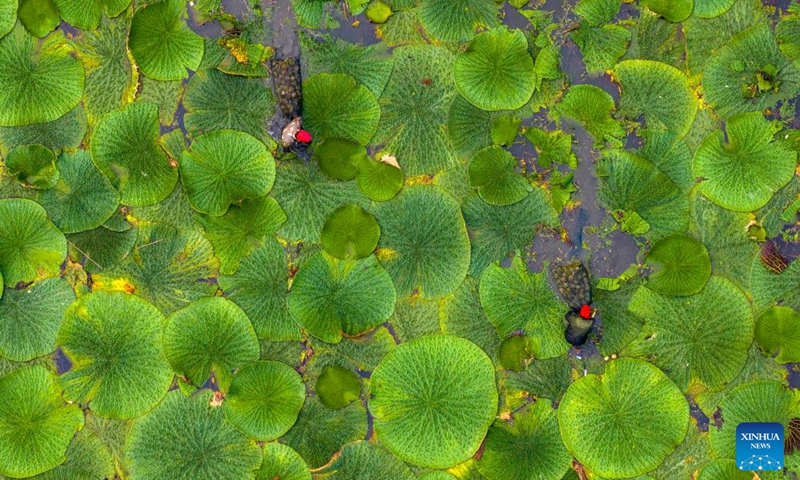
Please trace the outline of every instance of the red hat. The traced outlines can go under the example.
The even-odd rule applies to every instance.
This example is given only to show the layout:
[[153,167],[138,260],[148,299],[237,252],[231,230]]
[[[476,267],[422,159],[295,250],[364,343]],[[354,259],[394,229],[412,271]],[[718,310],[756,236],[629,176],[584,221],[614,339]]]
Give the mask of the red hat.
[[298,141],[304,143],[310,143],[312,140],[312,136],[308,131],[301,129],[296,133],[295,138]]
[[580,309],[579,313],[580,317],[587,320],[591,318],[591,309],[588,304],[584,304]]

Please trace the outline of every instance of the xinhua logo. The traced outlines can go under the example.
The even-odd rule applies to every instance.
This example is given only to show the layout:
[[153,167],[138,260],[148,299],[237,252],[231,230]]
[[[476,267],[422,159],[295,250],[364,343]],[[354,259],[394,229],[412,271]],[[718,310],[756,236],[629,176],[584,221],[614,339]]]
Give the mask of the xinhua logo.
[[781,470],[784,466],[784,426],[779,423],[742,423],[737,426],[736,435],[736,461],[739,469],[752,471],[765,470]]

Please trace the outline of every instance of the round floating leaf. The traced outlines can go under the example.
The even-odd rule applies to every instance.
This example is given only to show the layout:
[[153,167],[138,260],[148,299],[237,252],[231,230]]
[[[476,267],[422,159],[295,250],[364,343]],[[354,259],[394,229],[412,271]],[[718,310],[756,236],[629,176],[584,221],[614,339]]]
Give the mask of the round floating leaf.
[[798,416],[796,397],[790,389],[778,382],[772,381],[755,381],[738,386],[727,394],[720,403],[719,408],[723,415],[722,428],[709,428],[711,444],[713,450],[717,457],[726,458],[736,458],[735,448],[737,437],[735,433],[737,426],[743,422],[774,422],[781,423],[787,429],[791,419]]
[[344,181],[354,179],[358,173],[360,162],[367,158],[366,150],[362,145],[346,140],[335,138],[328,138],[314,147],[314,155],[318,162],[320,169],[327,175],[334,179]]
[[0,199],[0,271],[7,286],[12,287],[21,282],[30,282],[42,276],[49,276],[57,273],[66,256],[66,238],[48,219],[45,210],[39,205],[32,201],[24,199]]
[[314,388],[320,401],[328,408],[337,409],[343,408],[359,398],[361,391],[361,384],[357,375],[348,369],[335,365],[326,365],[323,370],[316,383]]
[[590,374],[577,380],[568,388],[559,405],[558,416],[562,437],[569,451],[587,468],[599,475],[611,478],[625,478],[643,474],[658,466],[684,439],[689,421],[689,405],[678,387],[659,369],[644,361],[633,359],[619,359],[607,364],[603,376]]
[[191,149],[184,151],[181,157],[180,173],[190,202],[197,211],[214,216],[219,216],[225,213],[231,204],[247,198],[255,198],[267,194],[274,184],[276,170],[274,158],[263,143],[246,133],[227,130],[221,130],[208,133],[197,138],[192,143]]
[[17,25],[12,32],[0,39],[0,105],[4,105],[0,112],[0,126],[20,126],[53,121],[63,116],[79,104],[82,97],[84,86],[84,68],[80,61],[73,57],[62,33],[58,32],[42,40],[38,40],[29,35],[21,25]]
[[527,361],[531,360],[533,355],[531,348],[530,340],[523,336],[516,335],[506,338],[500,345],[498,356],[498,360],[503,368],[514,371],[522,371]]
[[186,3],[181,0],[165,0],[139,9],[133,17],[129,37],[129,48],[143,74],[157,80],[178,80],[189,77],[187,70],[197,70],[203,57],[204,49],[203,39],[189,28],[184,19],[186,15]]
[[233,378],[230,389],[224,403],[226,416],[233,426],[249,437],[267,441],[275,439],[286,433],[295,422],[305,400],[306,390],[300,375],[291,367],[283,363],[266,361],[249,365],[241,369]]
[[346,445],[342,450],[341,455],[332,464],[321,471],[323,478],[334,480],[412,480],[416,478],[407,465],[381,447],[365,441],[360,441]]
[[641,3],[646,6],[655,13],[662,16],[671,22],[680,22],[688,18],[692,13],[694,6],[694,0],[647,0]]
[[286,252],[276,239],[267,237],[263,246],[252,251],[247,257],[243,258],[239,268],[233,276],[220,276],[218,281],[227,298],[237,304],[249,317],[259,338],[274,340],[300,340],[300,329],[290,316],[287,303],[289,274],[289,268],[286,261]]
[[465,339],[447,335],[427,335],[401,344],[386,355],[372,373],[369,408],[374,418],[375,434],[390,451],[407,462],[430,468],[447,468],[467,460],[477,451],[495,416],[498,398],[492,362],[479,347]]
[[89,431],[90,427],[87,420],[87,428],[80,431],[72,441],[66,452],[67,459],[61,464],[53,469],[36,476],[31,480],[96,480],[102,478],[113,478],[115,474],[114,461],[108,449],[98,437]]
[[303,82],[304,107],[303,112],[304,127],[313,133],[317,141],[329,138],[335,138],[349,140],[365,146],[375,134],[380,117],[380,108],[374,94],[366,87],[358,83],[348,75],[323,73],[314,76]]
[[483,272],[480,287],[480,298],[487,317],[501,338],[505,338],[514,331],[521,330],[533,341],[532,350],[536,358],[548,358],[561,355],[568,351],[569,347],[564,338],[564,314],[569,308],[559,300],[549,286],[546,273],[529,273],[523,260],[518,256],[513,259],[509,268],[504,268],[496,263],[489,265]]
[[166,393],[173,379],[173,375],[162,350],[162,333],[165,320],[163,315],[152,305],[138,297],[120,292],[98,292],[82,297],[67,310],[59,333],[57,342],[73,366],[63,377],[66,398],[88,405],[94,413],[101,416],[124,419],[140,416],[155,406]]
[[472,38],[477,27],[491,27],[497,24],[498,6],[493,0],[421,0],[418,14],[420,22],[428,33],[441,40],[448,42],[466,41]]
[[614,24],[607,24],[597,27],[592,27],[582,22],[574,31],[570,33],[570,37],[580,49],[588,74],[598,76],[613,68],[616,63],[626,53],[632,34],[628,29],[620,25]]
[[360,162],[356,179],[358,186],[362,193],[370,199],[377,202],[382,202],[392,199],[399,191],[402,187],[405,177],[401,169],[384,162],[378,162],[365,157]]
[[755,26],[739,33],[732,38],[709,58],[703,73],[703,88],[705,98],[723,118],[738,113],[753,111],[760,111],[776,105],[780,101],[792,98],[800,85],[800,70],[780,52],[772,30],[766,22],[761,22]]
[[20,21],[31,34],[41,39],[60,25],[61,19],[58,8],[54,5],[53,0],[20,0],[20,4],[17,13]]
[[687,76],[676,68],[660,62],[649,60],[627,60],[618,64],[614,69],[614,75],[621,87],[620,111],[633,120],[643,114],[647,128],[665,129],[673,133],[679,138],[684,136],[692,126],[697,108],[697,100],[689,85]]
[[56,336],[66,308],[75,300],[75,295],[67,282],[57,278],[49,278],[22,290],[10,289],[0,296],[0,356],[16,361],[26,361],[54,352]]
[[17,13],[19,1],[17,0],[0,0],[0,39],[12,30],[17,20]]
[[[214,393],[208,390],[202,390],[198,394],[187,397],[177,390],[169,393],[161,404],[149,414],[134,421],[126,445],[128,473],[131,480],[171,479],[178,480],[239,480],[252,477],[261,464],[262,455],[258,446],[236,430],[226,421],[222,408],[209,408],[209,402]],[[176,432],[180,432],[180,441],[176,441]]]
[[681,234],[674,234],[659,240],[651,249],[646,258],[646,265],[654,269],[649,277],[647,285],[650,289],[662,294],[683,296],[692,295],[700,291],[706,283],[711,274],[711,265],[708,252],[702,243],[688,236]]
[[520,201],[527,196],[530,186],[525,178],[516,172],[517,162],[515,157],[501,147],[497,146],[491,146],[480,151],[470,160],[468,169],[470,185],[477,190],[482,199],[491,205],[500,206],[509,205]]
[[753,471],[744,471],[737,468],[736,461],[727,459],[717,459],[705,465],[699,472],[696,478],[698,480],[751,480],[754,478]]
[[210,297],[197,300],[186,307],[170,315],[164,334],[164,351],[168,360],[178,375],[184,376],[196,386],[202,386],[213,371],[221,390],[227,392],[231,382],[231,373],[234,369],[258,360],[260,351],[258,341],[251,323],[244,312],[234,303],[220,297]]
[[104,12],[108,18],[118,17],[130,4],[132,0],[54,0],[64,20],[72,26],[86,30],[95,30],[99,25]]
[[412,294],[416,290],[425,299],[438,299],[450,294],[461,284],[469,269],[470,251],[469,239],[460,209],[455,199],[438,187],[428,186],[415,186],[403,190],[394,199],[374,206],[373,210],[381,228],[379,247],[380,258],[393,280],[399,296],[404,297]]
[[534,405],[529,405],[514,413],[512,422],[497,420],[489,430],[484,445],[483,454],[477,464],[477,468],[487,480],[561,480],[564,474],[570,469],[572,457],[562,442],[556,411],[548,400],[538,399]]
[[555,106],[555,110],[558,115],[575,121],[585,128],[594,139],[596,143],[602,144],[606,142],[621,144],[620,139],[625,136],[625,131],[620,123],[611,117],[611,113],[616,108],[614,99],[608,93],[596,86],[587,84],[578,84],[570,87],[560,102]]
[[87,128],[87,120],[83,107],[79,105],[56,120],[49,122],[33,124],[19,127],[0,127],[0,150],[4,151],[19,146],[34,144],[41,144],[56,152],[66,149],[77,149],[82,142]]
[[159,130],[158,109],[156,104],[135,102],[128,105],[121,110],[114,111],[101,118],[92,135],[91,152],[95,164],[121,193],[120,202],[126,205],[137,206],[154,204],[166,198],[174,190],[178,177],[178,171],[170,165],[168,157],[158,143]]
[[791,308],[782,306],[776,306],[767,310],[759,316],[755,328],[755,340],[758,345],[772,355],[779,352],[775,360],[779,363],[792,363],[800,361],[800,315]]
[[748,347],[752,343],[754,323],[748,299],[739,288],[723,277],[712,276],[698,294],[687,297],[676,297],[661,295],[641,286],[632,297],[628,309],[644,319],[644,325],[638,339],[628,346],[629,353],[647,356],[652,362],[659,366],[683,389],[687,389],[693,379],[713,389],[723,386],[740,372],[746,360]]
[[[518,109],[525,105],[531,97],[536,86],[537,77],[533,60],[528,52],[528,43],[524,33],[520,30],[509,30],[502,27],[476,35],[470,43],[467,50],[458,55],[453,66],[453,75],[456,87],[464,98],[477,107],[489,111]],[[446,7],[448,11],[454,7]]]
[[334,258],[343,259],[360,259],[368,256],[376,249],[380,235],[380,228],[374,217],[359,206],[354,204],[347,204],[331,213],[325,223],[320,236],[323,249]]
[[40,201],[55,225],[64,233],[75,233],[93,229],[100,226],[113,215],[117,208],[120,196],[107,179],[95,166],[89,153],[84,150],[71,154],[61,154],[58,164],[61,177],[54,188],[43,193],[40,197]]
[[753,211],[767,204],[777,190],[784,186],[792,179],[797,161],[797,153],[778,141],[773,140],[780,126],[765,119],[761,112],[750,112],[733,116],[726,122],[725,131],[717,130],[708,135],[696,150],[693,162],[693,173],[695,177],[701,177],[700,190],[704,195],[722,207],[736,211]]
[[53,152],[42,145],[35,144],[17,147],[8,152],[6,156],[6,168],[9,174],[16,176],[19,182],[41,189],[49,189],[56,185],[59,178],[59,171],[56,166],[56,158]]
[[343,332],[349,335],[358,335],[385,322],[391,316],[396,300],[395,290],[388,273],[373,256],[357,261],[346,261],[334,259],[321,252],[312,257],[301,266],[294,279],[288,301],[289,309],[296,322],[309,331],[311,335],[329,343],[338,343],[342,338]]
[[74,435],[83,425],[83,413],[78,405],[72,404],[66,405],[60,394],[60,388],[55,377],[43,367],[37,366],[20,368],[0,377],[0,396],[3,400],[0,410],[0,474],[17,478],[31,476],[54,468],[65,460],[65,453]]
[[281,480],[313,480],[307,465],[300,455],[290,447],[279,443],[268,443],[264,445],[263,454],[263,462],[256,474],[255,480],[273,480],[277,478]]

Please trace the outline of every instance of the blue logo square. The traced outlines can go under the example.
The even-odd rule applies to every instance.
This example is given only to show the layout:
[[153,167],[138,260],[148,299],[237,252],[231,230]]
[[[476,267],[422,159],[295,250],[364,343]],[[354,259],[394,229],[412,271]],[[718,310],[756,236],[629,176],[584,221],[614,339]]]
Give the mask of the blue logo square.
[[779,423],[740,423],[736,430],[736,461],[739,469],[752,471],[765,470],[781,470],[784,466],[784,426]]

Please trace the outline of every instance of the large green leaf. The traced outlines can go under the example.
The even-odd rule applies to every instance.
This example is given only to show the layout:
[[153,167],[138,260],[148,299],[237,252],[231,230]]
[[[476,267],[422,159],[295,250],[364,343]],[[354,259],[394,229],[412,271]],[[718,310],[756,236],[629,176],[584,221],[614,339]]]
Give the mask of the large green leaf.
[[320,235],[323,249],[330,255],[339,259],[358,259],[366,257],[373,253],[377,246],[380,235],[380,228],[373,216],[356,204],[347,204],[334,211],[327,219]]
[[273,480],[277,478],[281,480],[311,480],[312,478],[307,465],[300,455],[290,447],[279,443],[267,443],[263,449],[263,462],[260,468],[256,474],[255,480]]
[[746,360],[748,348],[753,339],[754,322],[748,299],[741,290],[723,277],[712,276],[698,294],[687,297],[675,297],[658,294],[647,288],[640,287],[630,300],[629,309],[644,319],[644,325],[638,339],[628,346],[628,353],[646,356],[663,370],[685,391],[693,380],[714,389],[722,387],[740,372]]
[[773,140],[780,126],[766,120],[760,111],[735,115],[729,118],[725,126],[725,132],[718,130],[710,134],[700,145],[695,153],[693,165],[693,173],[695,177],[702,177],[700,191],[711,200],[723,207],[736,211],[752,211],[764,206],[776,191],[785,185],[792,179],[797,162],[797,153],[780,141]]
[[[73,366],[63,377],[65,396],[69,399],[89,406],[97,415],[115,418],[132,418],[142,415],[155,406],[165,395],[174,377],[162,349],[162,335],[165,318],[155,307],[138,297],[120,292],[99,292],[83,296],[67,310],[58,337],[57,342]],[[129,388],[135,384],[136,389]]]
[[654,12],[662,16],[671,22],[680,22],[686,19],[692,14],[694,6],[694,0],[646,0],[641,3]]
[[702,468],[697,476],[697,480],[752,480],[754,477],[752,471],[744,471],[737,468],[736,461],[732,460],[717,459]]
[[399,296],[406,297],[416,291],[425,299],[438,299],[454,291],[461,283],[469,270],[470,250],[469,239],[461,212],[455,199],[438,187],[430,186],[414,186],[404,190],[392,200],[374,205],[373,210],[381,228],[381,237],[379,243],[379,257],[392,278]]
[[303,115],[304,127],[314,134],[317,141],[329,138],[337,138],[346,139],[364,145],[368,144],[376,131],[380,117],[380,109],[374,94],[363,85],[356,82],[352,77],[342,74],[321,73],[303,82],[304,104]]
[[643,474],[658,466],[685,438],[689,421],[689,405],[678,387],[656,367],[644,361],[632,359],[619,359],[607,364],[603,375],[588,374],[571,385],[560,402],[558,416],[562,437],[568,449],[582,465],[599,475],[610,478],[625,478]]
[[646,258],[646,265],[654,269],[649,277],[647,285],[651,290],[667,295],[677,295],[682,296],[693,295],[701,290],[711,274],[711,265],[707,250],[703,244],[691,237],[681,234],[675,234],[664,238],[653,245]]
[[214,373],[220,390],[227,392],[231,384],[232,370],[253,362],[259,359],[259,346],[253,327],[245,313],[234,302],[218,297],[210,297],[197,300],[188,306],[170,315],[164,334],[164,353],[177,374],[185,377],[197,387],[204,385],[210,374]]
[[17,13],[20,22],[34,37],[43,38],[60,25],[61,19],[58,9],[52,0],[20,0],[20,4]]
[[485,110],[512,110],[520,108],[528,102],[537,84],[537,78],[533,60],[528,53],[528,43],[524,33],[519,30],[510,30],[503,28],[497,28],[478,35],[471,41],[467,50],[459,54],[453,65],[453,76],[455,84],[462,96],[475,106]]
[[57,273],[66,256],[66,241],[63,234],[48,220],[45,210],[39,205],[32,201],[24,199],[0,199],[0,272],[6,285],[10,287],[16,286],[20,282],[31,282],[42,276],[47,276]]
[[69,446],[66,453],[67,460],[53,469],[31,478],[31,480],[96,480],[100,478],[113,478],[115,471],[111,454],[101,440],[87,429],[83,429],[75,436]]
[[83,427],[83,413],[78,405],[64,403],[57,380],[54,375],[40,365],[20,368],[0,377],[0,396],[3,400],[0,406],[0,474],[16,478],[27,477],[52,469],[63,462],[69,444],[77,430]]
[[610,24],[594,27],[582,23],[569,36],[579,47],[586,65],[587,72],[592,75],[599,75],[611,69],[624,54],[631,39],[631,32],[622,26],[614,24]]
[[96,168],[89,153],[85,151],[79,151],[73,154],[63,154],[59,157],[58,164],[60,179],[53,189],[43,192],[40,197],[40,201],[55,225],[64,233],[75,233],[93,229],[105,223],[118,208],[119,194],[104,175]]
[[62,16],[66,22],[75,27],[90,30],[95,30],[100,24],[104,12],[108,18],[113,18],[121,14],[130,4],[132,0],[54,0]]
[[249,134],[228,130],[220,130],[201,135],[193,141],[190,149],[184,151],[181,157],[180,168],[181,177],[191,204],[197,211],[213,216],[223,215],[233,203],[246,199],[259,197],[267,194],[272,187],[275,179],[275,161],[265,145]]
[[226,418],[238,429],[249,437],[261,440],[274,440],[288,431],[295,422],[305,400],[306,390],[300,375],[292,368],[280,362],[260,362],[243,367],[234,377],[224,403]]
[[75,299],[75,295],[67,282],[57,278],[50,278],[20,290],[10,289],[0,296],[0,356],[17,361],[25,361],[54,352],[57,333],[66,309]]
[[494,368],[491,361],[481,349],[467,340],[447,335],[428,335],[401,344],[385,356],[372,374],[369,407],[374,419],[375,434],[390,451],[405,461],[430,468],[447,468],[467,460],[476,452],[495,416],[498,398],[494,378]]
[[[253,478],[262,461],[262,455],[258,446],[236,430],[226,421],[222,408],[209,408],[209,402],[214,393],[205,389],[188,397],[176,390],[169,393],[163,402],[153,411],[133,423],[126,445],[126,455],[130,480],[237,480]],[[175,439],[176,432],[180,432],[180,442]]]
[[520,330],[533,341],[533,354],[538,358],[548,358],[562,355],[570,349],[564,338],[564,315],[569,307],[559,300],[551,289],[545,272],[535,273],[528,272],[525,262],[518,256],[513,259],[509,268],[504,268],[496,263],[490,265],[485,269],[481,278],[480,293],[481,303],[489,320],[494,326],[501,339],[515,331]]
[[499,146],[491,146],[478,152],[469,162],[468,171],[471,186],[476,189],[483,200],[492,205],[503,206],[517,203],[526,197],[531,188],[527,180],[517,172],[518,162],[515,157]]
[[601,144],[608,142],[621,145],[621,138],[625,136],[625,131],[619,123],[612,118],[611,114],[615,109],[615,101],[608,93],[596,86],[587,84],[579,84],[570,87],[562,99],[554,108],[557,118],[565,118],[575,121],[586,129],[588,133],[594,137],[595,143]]
[[575,6],[574,12],[591,26],[598,26],[612,22],[620,9],[621,1],[617,0],[579,0]]
[[342,334],[357,335],[385,322],[392,313],[396,299],[395,290],[389,275],[373,255],[359,261],[347,260],[338,260],[319,252],[303,264],[294,279],[288,301],[289,309],[294,319],[312,335],[330,343],[340,342]]
[[341,455],[330,465],[320,471],[320,478],[330,480],[412,480],[416,478],[407,465],[381,447],[365,441],[360,441],[346,445],[342,450]]
[[129,35],[129,48],[143,74],[157,80],[180,80],[189,76],[187,70],[197,70],[203,57],[204,47],[203,39],[189,28],[184,19],[186,15],[186,3],[181,0],[165,0],[139,9],[134,16]]
[[775,306],[762,313],[758,318],[755,329],[755,339],[757,344],[771,355],[778,351],[776,359],[777,363],[791,363],[800,361],[800,315],[789,307]]
[[491,0],[421,0],[419,10],[419,19],[425,30],[434,37],[444,41],[453,42],[469,40],[474,34],[477,27],[491,27],[497,24],[497,16],[498,12],[497,5]]
[[158,110],[155,104],[137,102],[105,115],[99,122],[92,135],[91,146],[91,154],[96,166],[105,174],[121,194],[120,202],[126,205],[138,206],[154,204],[166,198],[173,190],[178,179],[178,171],[170,165],[169,160],[158,142],[159,129]]
[[0,39],[0,103],[3,107],[0,111],[0,126],[19,126],[54,121],[76,107],[80,102],[84,87],[84,70],[82,64],[70,54],[70,49],[62,33],[58,32],[39,41],[28,34],[20,23],[9,34]]

